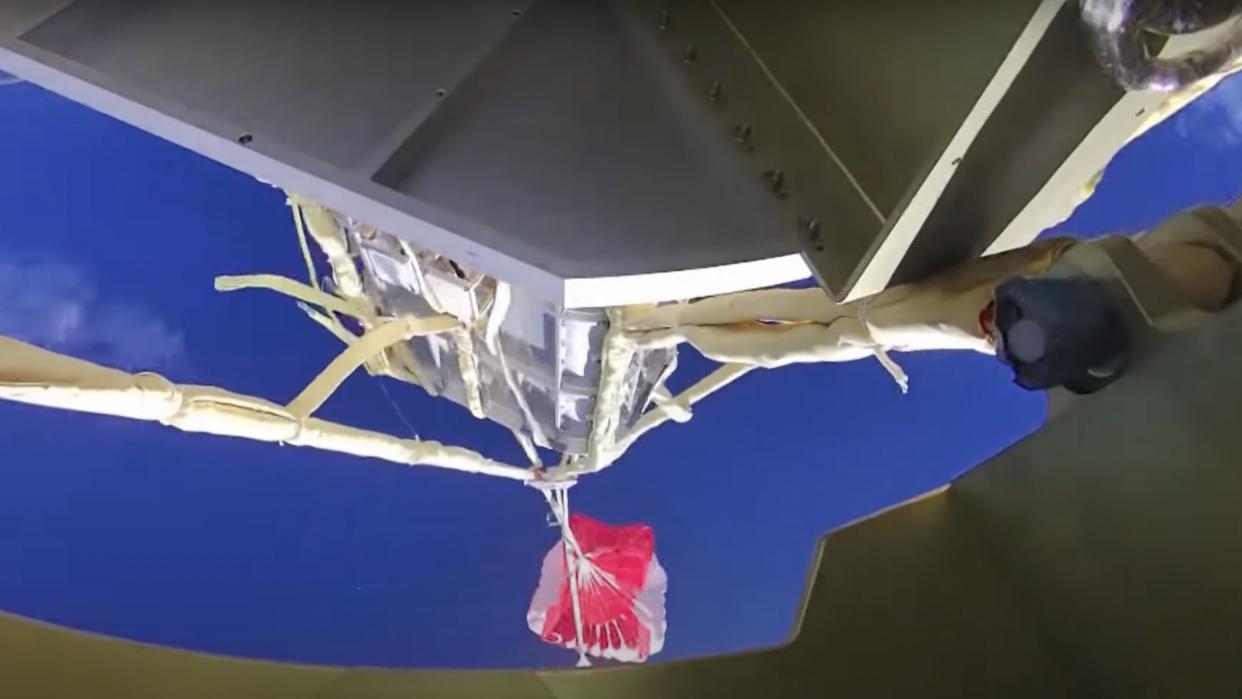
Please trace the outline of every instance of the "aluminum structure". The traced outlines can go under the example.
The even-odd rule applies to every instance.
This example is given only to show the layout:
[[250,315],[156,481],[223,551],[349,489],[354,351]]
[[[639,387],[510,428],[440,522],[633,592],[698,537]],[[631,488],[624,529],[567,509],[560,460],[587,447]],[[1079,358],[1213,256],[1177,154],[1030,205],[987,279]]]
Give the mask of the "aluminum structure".
[[[1062,206],[1163,99],[1155,94],[1125,94],[1096,68],[1078,23],[1076,4],[1053,0],[957,0],[929,5],[893,1],[790,3],[778,9],[739,0],[597,0],[251,3],[238,0],[86,1],[22,0],[0,5],[0,68],[311,199],[565,308],[594,308],[704,296],[789,282],[815,273],[836,298],[853,299],[978,254],[1003,235],[1010,247],[1028,242],[1048,221],[1023,210],[1039,194]],[[1126,117],[1095,127],[1121,106]]]

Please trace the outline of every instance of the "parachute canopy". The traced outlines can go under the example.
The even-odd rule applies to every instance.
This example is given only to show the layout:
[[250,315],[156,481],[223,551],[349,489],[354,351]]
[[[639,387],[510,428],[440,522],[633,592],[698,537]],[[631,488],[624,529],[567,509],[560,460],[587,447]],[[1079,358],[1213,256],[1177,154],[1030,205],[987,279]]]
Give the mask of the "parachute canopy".
[[[574,512],[569,518],[569,547],[564,539],[552,547],[544,559],[540,581],[532,599],[527,621],[530,629],[548,643],[576,650],[581,654],[625,662],[642,662],[662,649],[666,630],[665,599],[667,576],[655,555],[653,531],[646,525],[613,526]],[[576,570],[576,594],[580,625],[575,618],[575,592],[571,587],[568,570]],[[581,627],[581,643],[577,630]]]

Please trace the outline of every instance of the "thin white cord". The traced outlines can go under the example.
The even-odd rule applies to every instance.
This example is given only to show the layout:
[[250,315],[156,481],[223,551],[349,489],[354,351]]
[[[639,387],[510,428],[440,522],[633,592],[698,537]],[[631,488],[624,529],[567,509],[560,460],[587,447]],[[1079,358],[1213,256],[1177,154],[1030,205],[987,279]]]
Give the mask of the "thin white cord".
[[872,344],[871,348],[876,358],[897,384],[904,395],[909,392],[909,377],[902,368],[888,353],[885,347],[877,342],[867,318],[870,304],[870,297],[859,302],[858,318],[864,332]]
[[568,485],[562,485],[553,488],[541,490],[560,526],[565,569],[568,577],[576,637],[576,649],[579,655],[577,667],[588,667],[592,665],[586,655],[581,608],[578,585],[578,575],[579,567],[585,560],[569,525]]
[[421,436],[408,419],[388,390],[383,381],[383,377],[375,376],[373,378],[375,383],[388,401],[392,408],[394,413],[398,419],[415,439],[421,441]]
[[[561,502],[561,511],[563,515],[561,519],[563,541],[568,542],[563,547],[566,557],[570,591],[574,617],[577,650],[579,655],[578,667],[589,667],[591,663],[586,656],[582,617],[578,586],[578,574],[579,566],[583,559],[582,553],[573,537],[569,522],[569,516],[568,489],[557,489]],[[569,559],[571,547],[573,551],[572,565]],[[572,541],[572,546],[567,544]]]

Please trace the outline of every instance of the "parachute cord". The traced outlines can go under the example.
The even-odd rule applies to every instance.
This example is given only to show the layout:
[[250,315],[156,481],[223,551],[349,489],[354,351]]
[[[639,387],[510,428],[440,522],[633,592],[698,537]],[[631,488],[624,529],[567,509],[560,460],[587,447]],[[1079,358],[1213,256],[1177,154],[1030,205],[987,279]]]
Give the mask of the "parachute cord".
[[909,392],[909,377],[902,368],[888,353],[886,348],[876,341],[870,324],[867,318],[870,304],[870,297],[860,302],[858,308],[858,318],[864,332],[871,342],[871,349],[879,363],[890,375],[897,384],[904,395]]
[[541,490],[560,526],[562,541],[562,547],[568,579],[574,619],[578,657],[577,667],[590,667],[591,663],[586,655],[581,608],[577,578],[578,570],[584,558],[569,525],[569,512],[568,489],[572,483],[559,485],[553,489]]

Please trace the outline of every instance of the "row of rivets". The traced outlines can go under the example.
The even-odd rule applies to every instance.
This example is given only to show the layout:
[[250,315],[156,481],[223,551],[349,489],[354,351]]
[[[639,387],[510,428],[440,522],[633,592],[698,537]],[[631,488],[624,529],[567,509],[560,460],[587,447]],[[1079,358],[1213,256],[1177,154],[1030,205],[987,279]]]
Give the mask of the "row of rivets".
[[[818,217],[804,216],[797,219],[797,225],[800,231],[809,241],[815,250],[822,252],[824,248],[821,239],[821,225]],[[779,167],[763,171],[762,176],[770,191],[779,198],[784,199],[788,197],[788,183],[786,173]],[[735,141],[745,152],[752,152],[754,148],[753,139],[754,129],[751,123],[745,122],[735,126],[733,132]],[[713,80],[708,87],[708,97],[710,102],[719,103],[725,95],[724,86],[720,80]],[[697,63],[698,56],[697,47],[688,43],[683,46],[681,58],[683,64],[689,66]],[[671,26],[671,12],[666,9],[660,13],[657,26],[660,31],[667,31]]]

